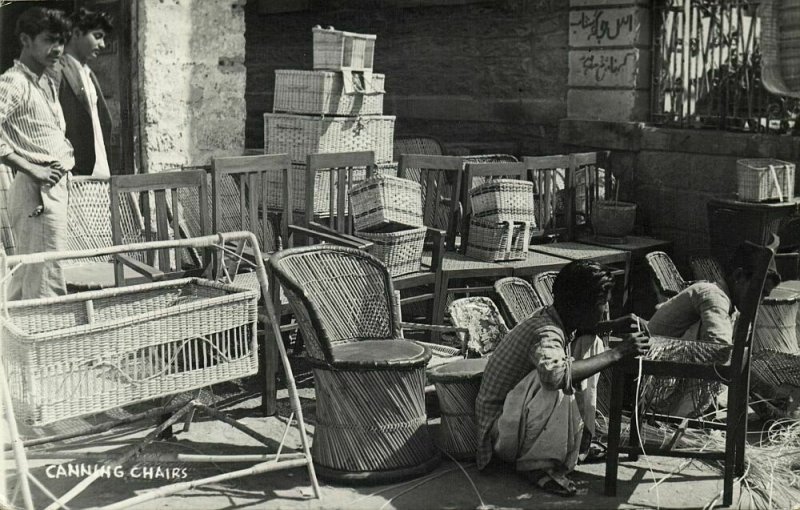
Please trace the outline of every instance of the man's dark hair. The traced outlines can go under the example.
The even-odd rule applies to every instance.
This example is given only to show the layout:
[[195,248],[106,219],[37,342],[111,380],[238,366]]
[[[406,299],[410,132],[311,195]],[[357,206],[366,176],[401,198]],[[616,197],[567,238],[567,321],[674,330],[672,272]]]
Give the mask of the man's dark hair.
[[107,13],[100,11],[93,11],[81,7],[70,15],[70,20],[73,27],[78,28],[84,33],[94,30],[101,29],[107,34],[111,33],[113,27],[111,18]]
[[[741,268],[746,278],[751,278],[755,271],[755,255],[757,247],[754,243],[744,242],[737,246],[729,262],[728,268],[729,274],[739,268]],[[767,279],[772,280],[775,285],[781,283],[781,277],[776,268],[774,258],[770,263],[768,270]]]
[[68,37],[72,26],[62,10],[40,7],[33,7],[23,12],[16,21],[15,34],[18,40],[21,34],[25,34],[32,38],[32,39],[44,32],[50,32],[61,35],[65,42]]
[[562,310],[578,307],[582,309],[606,302],[609,292],[614,286],[613,276],[608,269],[593,261],[580,260],[571,262],[561,269],[555,280],[553,287],[554,303],[557,309]]

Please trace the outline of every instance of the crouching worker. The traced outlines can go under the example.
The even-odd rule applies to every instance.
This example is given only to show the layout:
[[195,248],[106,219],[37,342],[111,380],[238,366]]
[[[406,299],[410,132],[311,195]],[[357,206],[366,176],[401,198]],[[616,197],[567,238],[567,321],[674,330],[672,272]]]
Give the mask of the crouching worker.
[[[493,353],[485,370],[476,403],[479,443],[476,461],[479,469],[483,469],[493,456],[510,463],[529,480],[546,491],[565,496],[575,495],[576,487],[566,475],[576,466],[585,426],[589,434],[593,433],[595,421],[596,391],[599,372],[626,357],[645,354],[648,349],[648,338],[645,332],[634,332],[637,318],[626,316],[598,327],[606,309],[613,285],[612,274],[598,264],[590,261],[574,261],[561,270],[554,283],[554,304],[539,310],[512,330]],[[576,335],[577,331],[594,331],[609,329],[623,340],[613,348],[607,350],[596,334]]]

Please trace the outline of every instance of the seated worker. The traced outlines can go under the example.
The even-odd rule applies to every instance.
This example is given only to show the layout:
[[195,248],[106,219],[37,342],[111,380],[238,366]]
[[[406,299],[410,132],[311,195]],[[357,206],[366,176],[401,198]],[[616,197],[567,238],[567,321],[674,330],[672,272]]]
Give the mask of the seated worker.
[[[583,260],[571,262],[560,271],[554,283],[554,304],[541,309],[515,327],[497,347],[487,365],[476,402],[479,444],[476,461],[479,469],[483,469],[493,456],[515,465],[517,470],[543,490],[566,496],[576,494],[575,484],[566,476],[576,465],[585,425],[591,434],[594,430],[598,373],[627,356],[643,355],[648,349],[648,339],[645,332],[630,333],[638,320],[631,315],[601,324],[613,285],[612,274],[597,263]],[[576,331],[596,331],[605,329],[618,335],[625,333],[620,343],[612,349],[606,349],[601,339],[593,334],[578,336]]]
[[[737,247],[729,264],[725,277],[728,293],[715,283],[703,281],[693,284],[657,307],[656,312],[646,324],[650,335],[676,337],[681,339],[732,345],[734,327],[738,314],[736,309],[741,303],[747,291],[754,268],[754,244],[744,243]],[[675,416],[696,418],[704,414],[723,390],[722,384],[689,379],[659,378],[649,378],[642,383],[643,392],[641,403],[648,411]],[[651,352],[652,359],[684,361],[680,356],[692,355],[695,362],[714,361],[718,358],[703,360],[699,351],[693,353],[689,350],[660,350]],[[767,295],[782,281],[772,260],[762,295]],[[711,356],[728,355],[718,352],[707,354]]]

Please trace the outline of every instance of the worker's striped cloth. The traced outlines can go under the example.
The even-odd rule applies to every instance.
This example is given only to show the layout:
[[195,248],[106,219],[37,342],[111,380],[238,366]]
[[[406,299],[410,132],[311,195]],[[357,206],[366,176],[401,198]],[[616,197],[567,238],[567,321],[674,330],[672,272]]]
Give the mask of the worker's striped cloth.
[[7,255],[12,255],[16,253],[16,246],[12,232],[10,218],[8,208],[8,193],[13,179],[13,175],[11,170],[8,166],[0,164],[0,253],[4,253]]
[[58,98],[56,84],[46,71],[38,78],[27,66],[16,60],[14,66],[0,76],[0,158],[13,152],[33,163],[46,164],[55,161],[60,162],[64,169],[71,170],[74,165],[73,148],[65,136],[65,120]]

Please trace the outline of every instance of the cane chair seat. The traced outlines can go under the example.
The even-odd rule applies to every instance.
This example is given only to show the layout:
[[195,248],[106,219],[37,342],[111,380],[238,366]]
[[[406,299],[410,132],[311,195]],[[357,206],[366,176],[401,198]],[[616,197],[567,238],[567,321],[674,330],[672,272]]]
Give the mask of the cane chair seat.
[[366,340],[334,346],[331,350],[331,364],[338,369],[360,369],[364,370],[377,369],[406,368],[424,367],[431,358],[431,352],[425,347],[415,342],[410,342],[406,340]]

